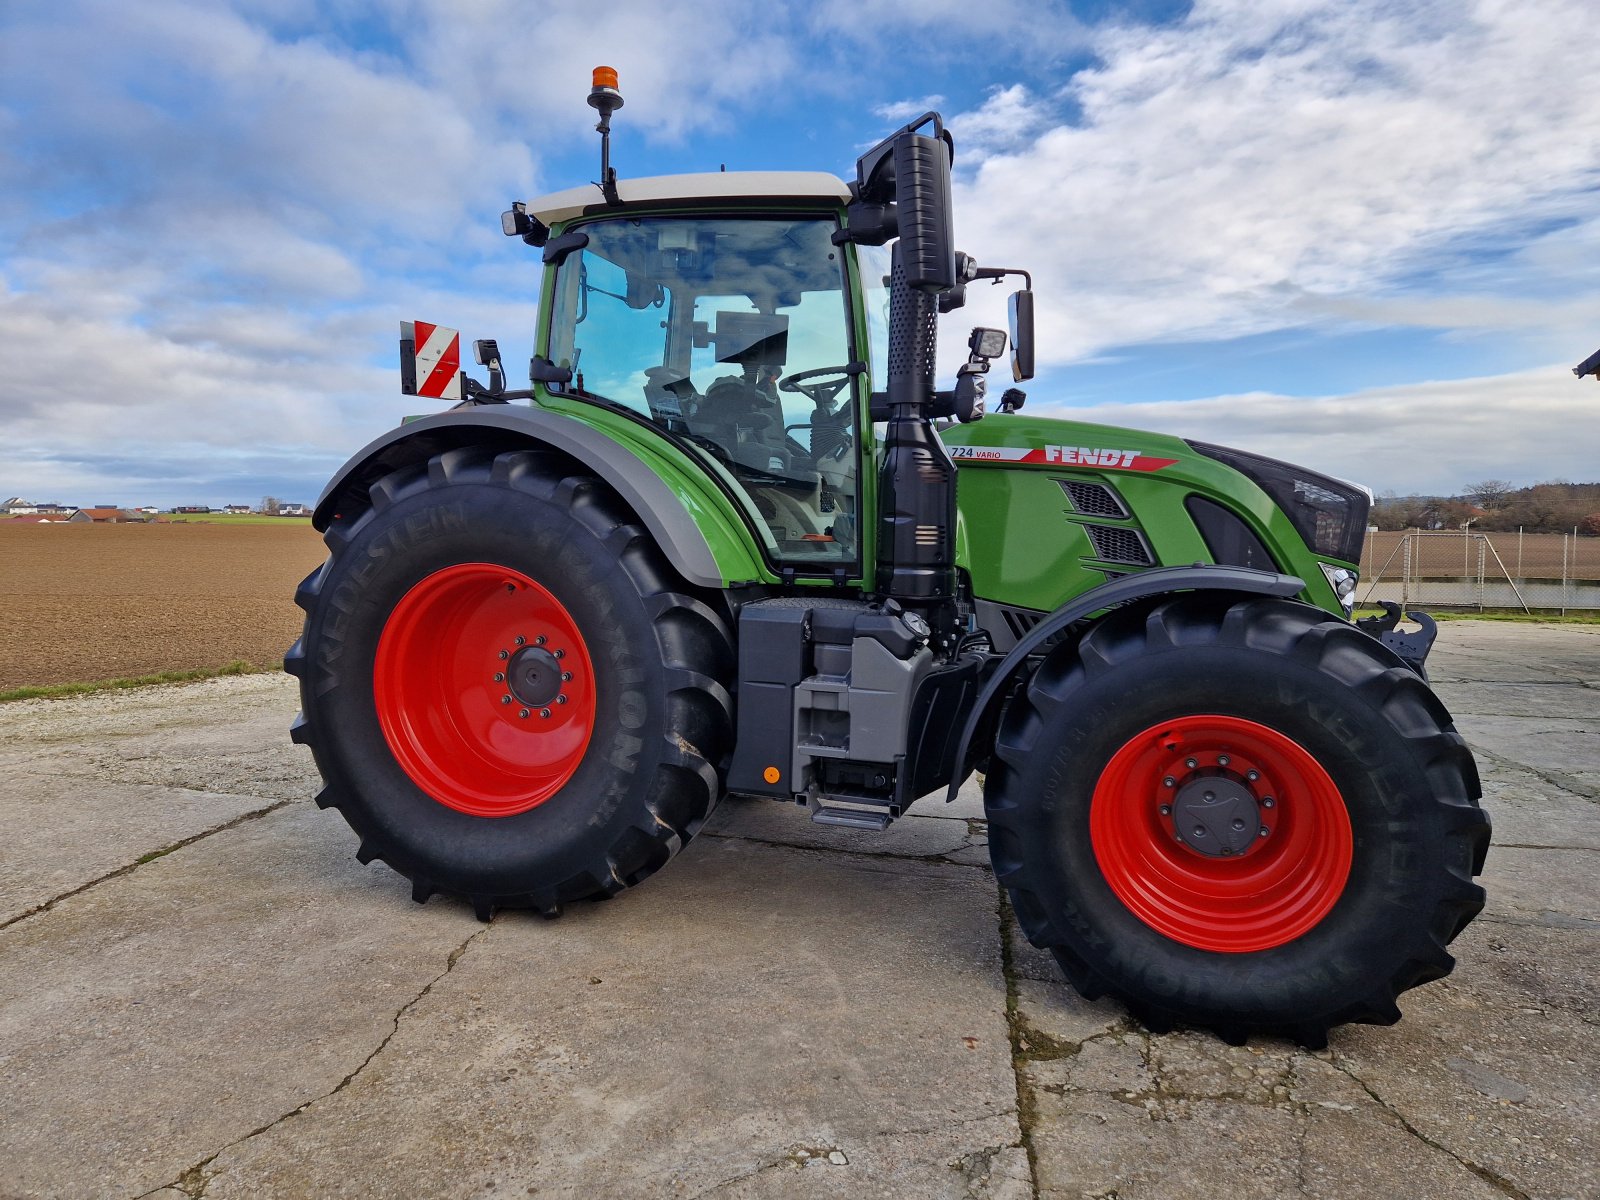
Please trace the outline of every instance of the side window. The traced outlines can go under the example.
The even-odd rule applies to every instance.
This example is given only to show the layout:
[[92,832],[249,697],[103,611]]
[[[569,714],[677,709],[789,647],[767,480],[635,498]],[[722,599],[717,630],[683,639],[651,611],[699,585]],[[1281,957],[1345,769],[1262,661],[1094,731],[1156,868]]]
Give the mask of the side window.
[[884,391],[888,386],[889,309],[890,295],[889,280],[892,258],[889,246],[857,246],[857,255],[868,328],[872,391]]
[[641,298],[628,294],[628,276],[623,267],[598,254],[581,252],[567,261],[577,268],[573,274],[575,308],[567,353],[555,360],[574,369],[574,388],[606,398],[649,415],[644,393],[649,369],[662,366],[668,319],[666,292],[657,288],[636,308]]

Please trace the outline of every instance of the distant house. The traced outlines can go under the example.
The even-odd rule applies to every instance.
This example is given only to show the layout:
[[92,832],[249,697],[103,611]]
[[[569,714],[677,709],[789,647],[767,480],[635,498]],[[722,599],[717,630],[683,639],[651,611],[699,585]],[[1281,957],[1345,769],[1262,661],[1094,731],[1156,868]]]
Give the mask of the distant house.
[[63,516],[57,516],[54,520],[72,523],[91,523],[94,519],[87,510],[74,509]]
[[154,515],[160,511],[155,505],[137,507],[134,511],[142,515]]
[[176,514],[209,514],[213,510],[208,506],[188,505],[190,506],[175,506],[172,511]]
[[14,516],[32,514],[38,512],[38,506],[22,497],[18,496],[10,498],[0,505],[0,509]]
[[278,510],[278,516],[311,516],[311,509],[303,503],[280,503]]
[[1600,380],[1600,350],[1598,350],[1573,369],[1575,375],[1581,378],[1587,375],[1592,375]]
[[71,507],[56,503],[41,503],[36,506],[36,511],[42,514],[66,514],[74,511]]
[[247,504],[229,504],[224,507],[223,512],[227,514],[240,515],[253,513],[252,507]]
[[123,509],[112,507],[96,507],[78,510],[71,519],[77,519],[80,514],[87,515],[88,519],[97,523],[117,523],[126,522],[131,519],[129,514]]

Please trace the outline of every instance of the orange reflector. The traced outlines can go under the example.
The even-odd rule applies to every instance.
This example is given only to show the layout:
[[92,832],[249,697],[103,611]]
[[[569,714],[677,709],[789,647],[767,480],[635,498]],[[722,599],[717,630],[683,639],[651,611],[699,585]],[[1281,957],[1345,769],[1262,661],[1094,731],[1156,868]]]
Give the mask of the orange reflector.
[[612,90],[618,90],[618,75],[615,68],[607,66],[596,66],[593,71],[593,78],[592,87],[597,88],[608,88]]
[[763,772],[763,780],[769,784],[776,784],[782,776],[778,768],[774,766],[767,766]]

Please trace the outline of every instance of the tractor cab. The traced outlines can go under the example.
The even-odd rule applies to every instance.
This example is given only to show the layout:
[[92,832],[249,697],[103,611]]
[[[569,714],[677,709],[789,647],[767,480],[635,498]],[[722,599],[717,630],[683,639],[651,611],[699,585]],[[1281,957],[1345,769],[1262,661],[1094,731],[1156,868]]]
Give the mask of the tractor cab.
[[[565,222],[545,250],[552,269],[535,367],[552,395],[623,409],[686,447],[741,496],[772,559],[818,568],[855,562],[857,555],[862,443],[861,430],[871,354],[862,336],[862,310],[882,312],[884,298],[854,296],[846,248],[835,244],[845,187],[831,176],[720,175],[625,182],[618,207],[573,214],[561,195],[528,205],[541,221]],[[772,211],[732,212],[704,191],[772,197]],[[675,202],[705,205],[703,211],[661,212]]]

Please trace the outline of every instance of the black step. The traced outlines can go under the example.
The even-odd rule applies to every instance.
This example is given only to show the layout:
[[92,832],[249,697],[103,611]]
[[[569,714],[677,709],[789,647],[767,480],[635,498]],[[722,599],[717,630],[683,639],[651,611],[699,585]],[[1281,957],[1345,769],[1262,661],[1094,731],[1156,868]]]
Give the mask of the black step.
[[814,810],[811,815],[813,823],[872,831],[882,831],[888,827],[892,819],[887,811],[873,811],[851,808],[842,808],[823,806]]

